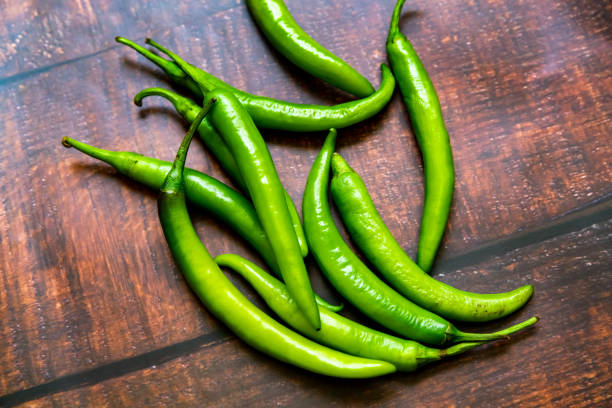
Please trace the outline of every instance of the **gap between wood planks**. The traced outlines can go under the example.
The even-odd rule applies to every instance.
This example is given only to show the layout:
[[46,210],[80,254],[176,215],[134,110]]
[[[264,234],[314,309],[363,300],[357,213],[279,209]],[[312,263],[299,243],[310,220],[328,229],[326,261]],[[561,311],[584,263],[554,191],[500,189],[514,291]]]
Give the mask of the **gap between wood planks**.
[[223,330],[212,332],[195,338],[177,343],[128,358],[117,361],[91,369],[60,377],[48,382],[23,390],[14,392],[0,397],[0,407],[10,407],[60,392],[97,384],[104,381],[154,366],[159,365],[183,356],[221,344],[233,338],[230,332]]
[[583,206],[569,211],[559,216],[542,226],[517,232],[505,237],[491,241],[473,249],[439,261],[434,267],[436,271],[433,276],[439,272],[448,272],[460,269],[468,266],[477,264],[486,259],[501,255],[517,249],[524,248],[530,245],[536,244],[567,233],[579,230],[588,226],[602,222],[612,217],[612,192],[588,203]]
[[[200,350],[216,346],[234,338],[236,338],[224,329],[138,355],[76,373],[63,376],[48,382],[8,394],[0,397],[0,407],[10,407],[57,393],[92,385],[156,365],[160,365],[176,358],[188,355]],[[597,224],[612,218],[612,192],[577,209],[571,211],[563,215],[543,226],[513,234],[503,239],[497,240],[440,262],[436,269],[444,272],[480,263],[484,260],[538,243]]]

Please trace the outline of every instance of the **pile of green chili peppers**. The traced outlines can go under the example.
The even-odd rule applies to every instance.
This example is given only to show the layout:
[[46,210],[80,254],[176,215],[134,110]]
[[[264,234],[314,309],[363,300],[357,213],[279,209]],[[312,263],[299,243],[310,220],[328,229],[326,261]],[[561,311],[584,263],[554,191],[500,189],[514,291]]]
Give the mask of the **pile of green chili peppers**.
[[[188,284],[208,309],[249,345],[286,363],[323,375],[348,378],[368,378],[399,371],[413,371],[423,365],[509,335],[538,322],[536,317],[494,333],[471,333],[460,331],[448,319],[465,322],[486,322],[509,315],[524,306],[534,292],[530,284],[505,293],[481,294],[456,289],[429,276],[447,223],[454,186],[454,173],[451,147],[435,89],[413,47],[397,27],[404,0],[398,0],[393,13],[386,45],[390,66],[381,64],[382,82],[377,90],[356,70],[312,39],[294,20],[282,0],[246,0],[246,4],[259,29],[276,50],[301,69],[359,98],[336,106],[303,105],[255,95],[239,90],[197,67],[151,39],[145,41],[165,57],[119,36],[117,42],[127,45],[160,67],[172,81],[192,92],[193,100],[161,88],[144,89],[133,98],[138,107],[147,96],[162,96],[191,124],[172,163],[129,152],[103,150],[67,137],[61,143],[114,166],[122,175],[160,191],[158,206],[159,217],[168,245]],[[424,160],[425,195],[416,263],[407,255],[389,231],[377,211],[362,179],[334,149],[338,130],[372,117],[388,104],[398,82]],[[329,132],[308,176],[303,199],[303,225],[295,205],[282,185],[268,149],[258,129],[264,128],[298,132]],[[275,278],[259,266],[233,253],[212,257],[195,232],[187,210],[186,201],[211,214],[245,239],[260,255]],[[330,304],[313,292],[304,261],[310,253],[327,279],[345,299],[392,334],[373,329],[338,314],[343,307]],[[240,191],[198,171],[185,168],[185,160],[192,139],[196,132]],[[219,267],[229,268],[242,276],[286,325],[279,323],[250,302],[226,277]],[[353,241],[381,277],[370,270],[344,241],[332,217],[328,196],[328,190]]]

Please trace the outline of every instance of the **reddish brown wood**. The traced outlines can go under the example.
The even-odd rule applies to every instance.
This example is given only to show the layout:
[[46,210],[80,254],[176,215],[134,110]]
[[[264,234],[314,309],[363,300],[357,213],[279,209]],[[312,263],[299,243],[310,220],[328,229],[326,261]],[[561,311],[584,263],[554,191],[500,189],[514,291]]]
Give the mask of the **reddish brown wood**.
[[[522,316],[540,312],[545,319],[537,331],[508,346],[494,346],[413,375],[376,380],[356,394],[354,383],[331,381],[293,370],[255,353],[233,339],[201,350],[191,339],[227,339],[230,335],[199,304],[183,282],[168,252],[157,220],[155,194],[121,178],[105,166],[59,145],[65,134],[102,147],[135,151],[171,160],[186,126],[162,99],[149,99],[140,111],[130,100],[144,86],[170,86],[150,64],[112,39],[121,34],[139,41],[150,35],[236,86],[258,93],[294,101],[332,104],[349,97],[289,65],[263,41],[241,1],[125,2],[110,0],[71,3],[62,1],[12,2],[0,6],[0,301],[0,396],[38,395],[31,391],[51,383],[49,395],[36,401],[42,405],[77,400],[90,405],[149,405],[151,395],[167,402],[207,399],[223,406],[232,401],[253,404],[311,402],[405,406],[408,402],[438,405],[478,406],[483,401],[501,401],[500,406],[577,405],[582,397],[596,405],[609,398],[609,273],[610,198],[612,193],[611,145],[610,2],[419,1],[406,4],[401,27],[414,44],[437,88],[454,149],[457,183],[451,218],[437,273],[441,278],[463,288],[486,291],[504,290],[532,280],[537,295]],[[422,168],[402,99],[396,94],[390,106],[374,119],[340,132],[339,149],[363,177],[385,221],[410,254],[415,250],[422,200]],[[286,1],[293,14],[310,34],[378,84],[378,65],[385,60],[384,41],[393,1]],[[286,188],[299,205],[309,168],[322,142],[322,136],[266,131],[266,137]],[[215,254],[232,251],[258,259],[246,245],[208,217],[196,214],[193,219],[207,247]],[[104,378],[104,367],[166,352],[175,357],[163,362],[163,370],[140,367],[137,371]],[[193,146],[188,164],[227,180],[198,144]],[[62,379],[91,371],[95,384],[62,392]],[[313,266],[313,279],[321,294],[339,300]],[[595,223],[588,234],[572,232]],[[534,247],[539,237],[551,240]],[[362,318],[348,307],[347,314]]]
[[[609,231],[612,222],[608,221],[549,240],[457,271],[448,280],[476,287],[482,286],[483,275],[473,273],[476,268],[490,270],[485,280],[495,280],[512,273],[514,282],[532,281],[536,288],[536,295],[526,308],[508,320],[486,326],[489,330],[537,313],[542,319],[537,327],[512,337],[511,341],[494,343],[458,357],[429,366],[417,373],[397,374],[383,378],[356,382],[313,376],[263,356],[235,340],[203,345],[201,349],[171,361],[81,388],[55,394],[34,402],[33,406],[65,405],[76,402],[80,405],[130,406],[143,404],[149,406],[186,405],[266,407],[272,405],[307,407],[316,406],[468,406],[491,407],[542,406],[605,406],[611,399],[610,388],[612,381],[609,364],[612,347],[608,340],[612,318],[609,310],[610,292],[597,289],[607,282],[611,242]],[[526,265],[525,273],[517,272],[517,255]]]

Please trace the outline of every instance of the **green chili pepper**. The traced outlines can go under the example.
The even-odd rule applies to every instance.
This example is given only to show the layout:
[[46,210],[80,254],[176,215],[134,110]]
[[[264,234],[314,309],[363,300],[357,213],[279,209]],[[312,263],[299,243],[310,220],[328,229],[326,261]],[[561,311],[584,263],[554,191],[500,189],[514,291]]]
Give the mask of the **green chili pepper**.
[[351,356],[325,347],[311,341],[288,329],[274,320],[251,303],[223,274],[199,239],[189,217],[186,205],[183,181],[183,172],[187,149],[201,119],[205,114],[204,109],[191,126],[180,147],[172,167],[162,186],[158,204],[159,216],[163,231],[173,256],[189,285],[200,299],[206,308],[234,332],[241,339],[258,350],[280,360],[319,374],[347,378],[363,378],[379,376],[393,372],[397,369],[390,363]]
[[[232,181],[239,187],[242,192],[248,191],[240,173],[234,158],[221,137],[207,119],[206,117],[198,128],[198,134],[207,147],[217,159],[224,170],[229,176]],[[177,111],[191,124],[201,109],[196,103],[185,97],[179,95],[171,91],[161,88],[149,88],[139,92],[134,98],[134,103],[138,106],[142,106],[142,99],[148,96],[155,95],[163,97],[171,102]],[[285,199],[300,248],[302,257],[307,256],[308,250],[300,217],[294,204],[288,193],[284,191]]]
[[[261,256],[274,273],[280,276],[276,260],[268,239],[250,202],[239,193],[218,180],[198,171],[186,168],[184,172],[184,181],[186,197],[193,204],[209,213],[244,238]],[[97,148],[68,137],[63,137],[62,144],[66,147],[73,147],[86,154],[109,164],[130,179],[156,190],[160,189],[166,176],[171,169],[172,163],[153,158],[147,157],[137,153],[122,151],[111,151]],[[315,294],[317,303],[327,309],[337,311],[342,310],[343,305],[332,305]]]
[[[153,53],[147,49],[128,39],[118,36],[114,39],[119,43],[123,44],[133,49],[149,60],[162,69],[171,80],[180,86],[188,89],[196,96],[197,100],[203,100],[204,96],[199,86],[178,66],[173,62],[159,56]],[[206,117],[203,122],[203,124],[207,122]]]
[[436,280],[421,270],[402,249],[384,223],[375,207],[362,179],[339,154],[334,153],[331,162],[333,177],[331,183],[331,190],[333,201],[337,208],[352,239],[372,264],[398,291],[411,300],[426,309],[450,319],[471,322],[485,322],[505,316],[521,308],[529,299],[534,289],[528,284],[510,292],[494,294],[481,294],[463,291]]
[[253,18],[265,36],[277,51],[303,70],[343,90],[361,98],[365,97],[373,93],[374,89],[367,79],[357,72],[354,68],[319,44],[302,29],[293,18],[282,0],[246,0],[246,4]]
[[[186,62],[177,55],[148,38],[146,42],[167,54],[174,62],[163,59],[140,47],[136,48],[134,43],[118,36],[118,41],[131,47],[156,64],[166,72],[171,79],[192,89],[196,83],[200,90],[196,95],[203,95],[217,87],[224,88],[234,93],[259,127],[299,132],[311,132],[327,130],[332,127],[343,128],[364,121],[379,112],[391,99],[395,86],[395,80],[387,65],[381,64],[382,77],[380,86],[378,90],[366,98],[332,106],[298,104],[250,94],[233,87],[206,72]],[[177,74],[177,69],[183,70],[184,77]]]
[[235,159],[258,216],[274,252],[284,281],[289,291],[308,320],[316,330],[320,327],[320,318],[307,272],[291,222],[291,218],[285,200],[284,191],[268,149],[255,124],[238,99],[228,90],[218,88],[206,95],[205,102],[214,98],[218,100],[210,114],[211,123],[221,136]]
[[364,265],[343,240],[332,218],[327,193],[331,160],[337,133],[332,129],[312,167],[306,185],[303,201],[303,214],[306,237],[312,254],[326,277],[342,296],[365,314],[375,321],[403,336],[417,341],[439,346],[466,341],[483,341],[501,338],[520,328],[534,324],[536,320],[532,319],[506,330],[494,333],[466,333],[459,330],[446,320],[416,305],[385,284]]
[[[416,342],[403,339],[374,330],[320,307],[322,325],[320,331],[314,331],[308,323],[299,312],[295,303],[290,297],[284,285],[253,263],[237,255],[225,254],[213,258],[218,265],[233,269],[249,282],[272,310],[284,321],[299,332],[319,343],[350,354],[362,357],[387,361],[396,366],[397,370],[409,372],[431,362],[439,360],[444,357],[460,354],[482,344],[482,342],[461,343],[445,349],[437,349],[424,346]],[[538,318],[533,318],[528,324],[534,322]]]
[[386,45],[389,60],[404,99],[423,159],[425,182],[425,195],[417,253],[417,264],[426,272],[430,272],[447,223],[454,187],[454,173],[452,153],[449,137],[443,119],[439,101],[432,83],[423,65],[408,39],[398,30],[400,12],[405,0],[399,0],[394,9]]

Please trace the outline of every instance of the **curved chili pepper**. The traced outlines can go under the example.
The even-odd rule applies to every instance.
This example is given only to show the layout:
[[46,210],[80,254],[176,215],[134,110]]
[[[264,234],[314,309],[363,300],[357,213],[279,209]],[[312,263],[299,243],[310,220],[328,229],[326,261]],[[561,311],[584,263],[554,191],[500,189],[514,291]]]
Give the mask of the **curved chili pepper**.
[[388,103],[392,97],[395,86],[395,80],[389,68],[385,63],[381,65],[382,76],[381,83],[377,91],[365,98],[332,106],[325,106],[293,103],[250,94],[235,88],[206,72],[186,62],[178,56],[150,39],[145,41],[168,55],[174,62],[158,57],[141,47],[136,48],[134,43],[118,36],[118,41],[131,47],[140,53],[146,52],[145,57],[157,64],[167,73],[174,72],[180,67],[186,77],[168,74],[172,79],[186,85],[191,89],[194,83],[200,88],[199,95],[203,95],[219,86],[234,93],[252,117],[257,126],[265,128],[301,132],[325,131],[332,127],[337,128],[342,128],[356,124],[369,118],[381,111]]
[[256,212],[273,248],[283,279],[289,291],[305,316],[315,329],[320,328],[320,319],[313,292],[292,224],[285,200],[284,191],[272,159],[265,143],[253,121],[240,102],[231,92],[222,88],[218,88],[206,95],[205,104],[213,98],[218,100],[210,114],[211,123],[221,136],[235,159],[247,187]]
[[533,293],[533,286],[526,285],[509,292],[493,294],[481,294],[459,290],[433,278],[421,270],[402,249],[384,223],[375,207],[362,179],[339,154],[334,152],[331,163],[333,174],[330,191],[335,204],[352,239],[371,263],[391,285],[406,297],[425,309],[450,319],[469,322],[483,322],[503,317],[521,308],[530,298]]
[[305,232],[309,247],[322,272],[343,297],[370,318],[391,330],[403,336],[417,341],[440,346],[467,341],[486,341],[502,338],[515,331],[535,323],[538,318],[532,318],[508,329],[493,333],[468,333],[460,331],[448,321],[412,303],[387,285],[368,269],[342,238],[332,218],[327,192],[329,181],[330,165],[336,137],[336,132],[332,129],[314,163],[307,180],[303,201],[303,212]]
[[220,266],[228,267],[237,272],[248,281],[271,309],[284,321],[299,332],[319,343],[350,354],[366,358],[371,358],[390,362],[400,371],[411,372],[429,363],[445,357],[459,354],[479,346],[482,342],[461,343],[445,349],[437,349],[424,346],[416,342],[399,338],[370,328],[350,320],[336,313],[320,308],[322,322],[321,331],[314,331],[299,312],[295,303],[291,298],[283,284],[253,263],[237,255],[225,254],[214,257],[215,262]]
[[368,80],[347,63],[323,47],[302,29],[293,18],[282,0],[246,0],[246,4],[253,18],[265,36],[279,53],[280,53],[301,69],[335,86],[360,98],[365,97],[373,93],[374,89]]
[[451,204],[454,186],[454,173],[452,153],[449,137],[443,119],[439,101],[433,85],[423,65],[408,39],[398,29],[400,12],[405,0],[399,0],[394,9],[386,45],[389,61],[404,99],[423,159],[425,182],[425,195],[417,253],[417,265],[426,272],[430,272],[446,227]]

